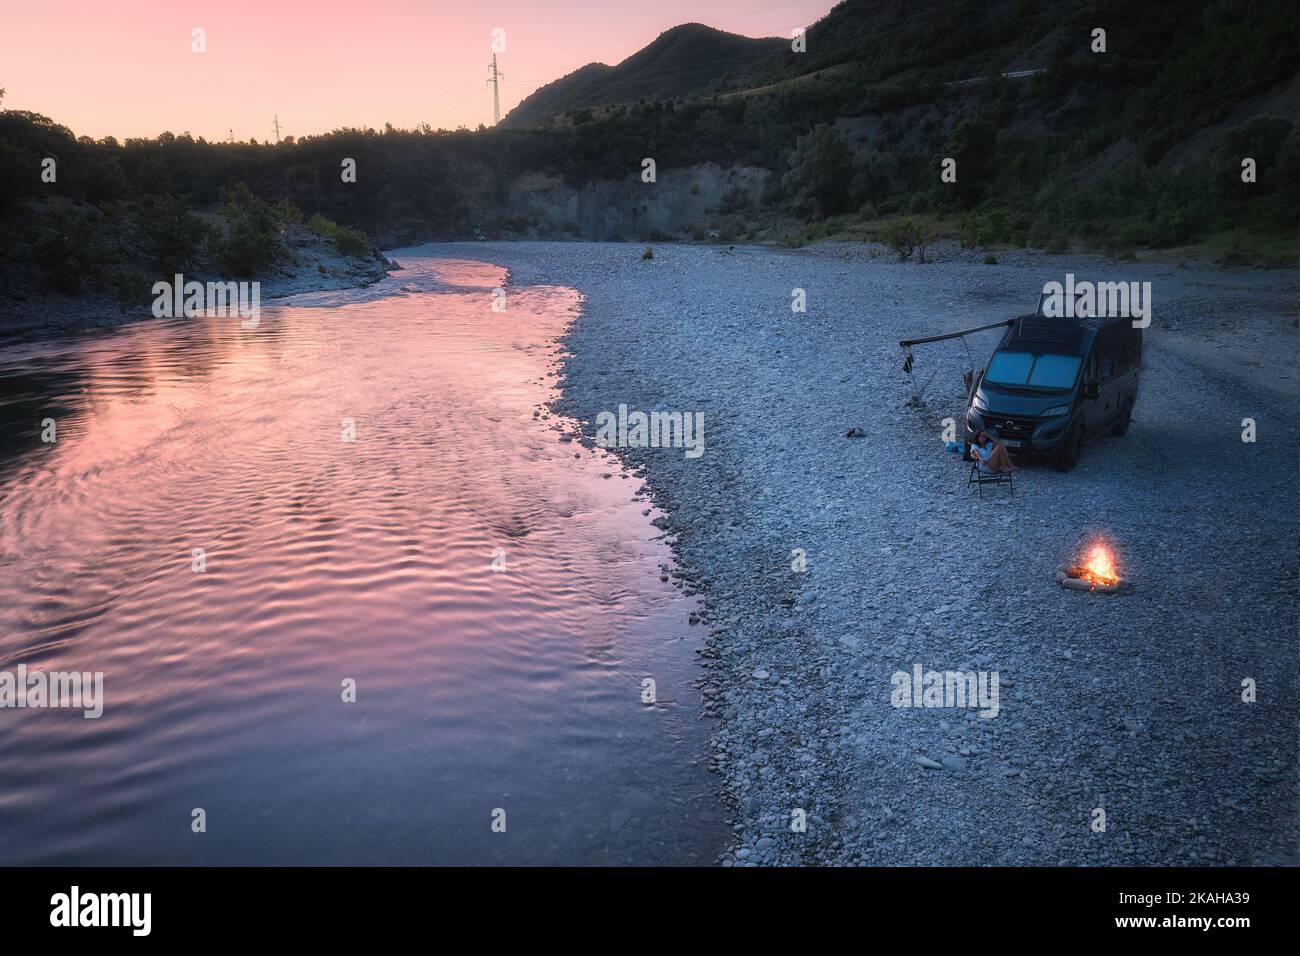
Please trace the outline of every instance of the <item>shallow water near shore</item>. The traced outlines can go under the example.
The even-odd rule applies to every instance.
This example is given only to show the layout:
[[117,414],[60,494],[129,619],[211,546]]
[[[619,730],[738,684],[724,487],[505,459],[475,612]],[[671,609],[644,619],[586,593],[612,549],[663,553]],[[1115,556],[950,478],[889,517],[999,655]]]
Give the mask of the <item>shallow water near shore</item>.
[[[633,497],[640,485],[612,458],[564,440],[544,405],[555,397],[556,337],[578,313],[578,293],[555,286],[509,287],[505,312],[492,312],[492,291],[506,280],[499,267],[395,252],[407,269],[368,289],[306,295],[264,309],[257,329],[223,318],[148,321],[106,333],[0,351],[0,670],[104,672],[104,716],[85,720],[80,710],[0,709],[0,864],[137,864],[712,863],[728,838],[714,780],[705,769],[709,723],[700,720],[690,599],[659,577],[671,554]],[[656,681],[657,704],[642,702],[644,679]],[[54,419],[57,441],[42,442],[42,420]],[[206,812],[206,833],[192,832],[194,809]],[[355,680],[356,702],[342,701],[346,681]]]

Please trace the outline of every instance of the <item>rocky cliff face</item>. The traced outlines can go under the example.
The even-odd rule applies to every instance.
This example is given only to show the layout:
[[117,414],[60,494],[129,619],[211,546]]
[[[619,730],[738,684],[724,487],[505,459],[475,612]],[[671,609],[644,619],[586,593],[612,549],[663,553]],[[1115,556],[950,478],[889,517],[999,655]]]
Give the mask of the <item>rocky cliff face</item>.
[[703,165],[659,171],[656,183],[643,183],[638,172],[620,179],[598,180],[575,190],[564,185],[557,176],[531,175],[517,179],[510,190],[510,202],[517,215],[537,220],[545,231],[592,240],[643,239],[658,234],[675,234],[694,224],[706,229],[709,214],[716,210],[724,195],[734,190],[751,202],[758,202],[768,171],[754,167],[724,168],[713,165]]

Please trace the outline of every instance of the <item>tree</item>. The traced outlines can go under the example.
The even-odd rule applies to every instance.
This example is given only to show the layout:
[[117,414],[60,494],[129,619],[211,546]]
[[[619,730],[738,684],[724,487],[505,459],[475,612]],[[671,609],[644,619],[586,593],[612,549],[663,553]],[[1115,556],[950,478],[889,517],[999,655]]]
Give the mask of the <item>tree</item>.
[[1218,190],[1228,201],[1239,202],[1260,192],[1254,185],[1244,185],[1242,178],[1242,159],[1247,156],[1255,160],[1257,180],[1270,170],[1282,150],[1282,146],[1292,131],[1292,125],[1288,120],[1278,117],[1257,117],[1228,131],[1216,153],[1214,176]]
[[205,237],[205,228],[201,220],[189,213],[184,201],[176,196],[148,196],[142,200],[133,220],[142,250],[152,265],[166,273],[183,272],[191,266],[202,247]]
[[822,218],[847,210],[850,200],[850,184],[853,170],[851,154],[835,128],[823,123],[807,134],[798,138],[783,185],[792,196],[796,209],[804,215],[811,213],[813,218]]
[[88,161],[85,167],[83,187],[87,201],[95,205],[102,205],[106,202],[121,198],[129,191],[126,177],[116,156],[109,156]]
[[898,160],[892,153],[881,151],[872,147],[868,147],[855,154],[853,162],[852,197],[854,203],[858,205],[868,202],[880,202],[893,190],[898,173]]
[[222,211],[228,222],[227,236],[217,252],[222,264],[236,275],[254,275],[276,263],[281,251],[276,213],[269,205],[252,193],[245,183],[239,182],[222,193]]
[[956,183],[943,183],[943,194],[955,200],[955,205],[965,209],[976,205],[988,191],[996,174],[996,147],[997,131],[989,122],[982,120],[964,120],[951,130],[944,147],[944,157],[956,160]]
[[21,199],[36,192],[38,184],[39,156],[6,139],[0,138],[0,215],[4,214],[11,205],[16,205]]
[[135,185],[138,192],[147,195],[162,195],[169,194],[173,187],[172,179],[165,163],[160,155],[153,154],[146,156],[140,160],[136,167],[135,174]]

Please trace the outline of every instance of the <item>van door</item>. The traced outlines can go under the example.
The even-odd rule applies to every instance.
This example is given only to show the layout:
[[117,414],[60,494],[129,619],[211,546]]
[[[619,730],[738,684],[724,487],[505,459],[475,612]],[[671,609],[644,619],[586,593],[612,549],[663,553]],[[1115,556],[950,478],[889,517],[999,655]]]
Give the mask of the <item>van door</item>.
[[1093,351],[1096,355],[1099,390],[1098,406],[1099,424],[1110,425],[1118,421],[1122,414],[1132,382],[1133,363],[1127,358],[1126,347],[1129,330],[1121,323],[1102,328]]
[[1138,390],[1142,349],[1142,333],[1140,329],[1127,328],[1121,339],[1118,359],[1122,384],[1122,390],[1120,398],[1121,410],[1128,405],[1135,404]]
[[1083,374],[1080,407],[1085,424],[1085,437],[1090,437],[1107,425],[1103,410],[1103,402],[1097,349],[1095,345],[1085,362]]

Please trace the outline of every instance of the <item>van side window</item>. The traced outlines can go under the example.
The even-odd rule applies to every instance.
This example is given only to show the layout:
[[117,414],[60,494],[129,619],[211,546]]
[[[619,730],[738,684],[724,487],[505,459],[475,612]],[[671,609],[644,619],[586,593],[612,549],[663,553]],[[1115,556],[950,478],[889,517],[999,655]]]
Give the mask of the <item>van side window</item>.
[[1116,373],[1116,362],[1111,357],[1105,356],[1100,356],[1100,377],[1103,382],[1113,377]]

